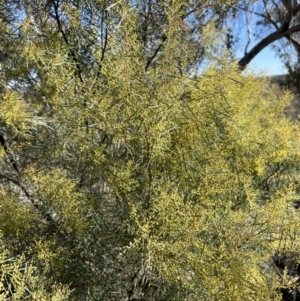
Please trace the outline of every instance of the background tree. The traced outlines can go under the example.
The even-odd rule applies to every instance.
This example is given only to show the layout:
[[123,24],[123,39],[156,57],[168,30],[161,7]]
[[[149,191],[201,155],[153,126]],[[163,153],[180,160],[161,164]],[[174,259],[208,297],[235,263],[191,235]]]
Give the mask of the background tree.
[[[297,1],[291,0],[261,0],[246,3],[244,2],[233,5],[232,13],[228,15],[228,24],[229,29],[233,27],[237,30],[232,31],[230,35],[233,43],[230,45],[234,47],[234,41],[239,46],[243,45],[244,55],[239,60],[239,65],[244,69],[257,54],[267,47],[271,45],[285,65],[290,75],[290,80],[292,85],[298,85],[299,54],[300,52],[299,35],[300,28],[299,21],[300,5]],[[242,35],[238,34],[241,29]],[[247,39],[244,39],[246,33]]]

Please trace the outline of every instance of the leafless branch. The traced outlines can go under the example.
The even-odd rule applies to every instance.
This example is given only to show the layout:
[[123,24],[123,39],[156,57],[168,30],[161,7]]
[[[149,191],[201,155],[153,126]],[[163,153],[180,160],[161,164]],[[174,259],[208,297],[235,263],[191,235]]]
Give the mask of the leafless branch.
[[145,71],[147,71],[147,69],[148,69],[150,65],[153,61],[159,52],[162,47],[164,42],[167,40],[167,36],[164,35],[161,40],[161,42],[157,48],[154,53],[147,61],[146,68],[145,66]]
[[41,202],[36,198],[31,190],[27,188],[27,186],[22,182],[18,179],[16,179],[11,175],[7,173],[0,172],[0,176],[13,183],[20,187],[21,189],[33,205],[38,209],[40,209],[41,205]]
[[249,19],[248,12],[245,12],[245,16],[246,20],[248,39],[247,43],[245,47],[245,55],[247,52],[248,46],[250,45],[251,41],[251,23],[253,15],[253,14],[252,12]]
[[14,158],[12,153],[11,152],[8,147],[5,139],[3,135],[1,133],[0,135],[0,142],[12,166],[17,173],[17,174],[20,179],[21,175],[21,174],[17,163]]
[[256,12],[253,12],[254,14],[263,18],[270,22],[276,29],[280,29],[279,28],[276,22],[271,19],[271,16],[267,10],[266,11],[266,15]]

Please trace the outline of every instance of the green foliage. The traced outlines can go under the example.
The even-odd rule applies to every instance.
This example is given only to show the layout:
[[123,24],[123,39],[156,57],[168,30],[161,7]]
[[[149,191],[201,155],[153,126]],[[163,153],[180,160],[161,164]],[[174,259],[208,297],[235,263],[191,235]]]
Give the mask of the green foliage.
[[[297,239],[285,232],[297,233],[297,218],[287,209],[290,202],[298,197],[298,173],[291,168],[299,162],[298,126],[291,124],[282,114],[288,98],[278,99],[273,91],[265,92],[265,85],[258,79],[250,75],[244,78],[232,69],[230,70],[209,71],[195,82],[189,83],[191,92],[189,100],[171,106],[176,107],[175,112],[168,115],[169,123],[174,117],[173,130],[169,131],[162,127],[155,133],[154,137],[160,137],[162,133],[169,138],[161,142],[156,138],[152,145],[151,159],[145,168],[152,175],[145,179],[151,189],[144,202],[147,206],[137,201],[132,201],[132,218],[136,224],[132,231],[137,231],[139,237],[130,248],[137,248],[146,254],[144,258],[149,270],[158,271],[187,293],[189,299],[200,300],[206,295],[209,300],[269,300],[273,294],[271,288],[272,284],[262,269],[271,254],[279,249],[297,249]],[[274,175],[274,165],[289,170],[290,181],[281,183],[279,175]],[[271,177],[278,178],[277,186],[270,185]],[[133,178],[137,178],[133,171]],[[133,198],[126,194],[129,199]]]
[[2,241],[1,240],[0,259],[0,300],[6,301],[7,300],[39,300],[48,301],[46,300],[58,301],[67,300],[69,293],[68,289],[59,285],[53,285],[50,289],[44,286],[45,282],[36,273],[36,269],[24,256],[12,257],[4,248]]
[[[280,99],[264,80],[251,74],[240,75],[238,68],[222,58],[203,75],[189,69],[194,51],[186,32],[181,29],[180,10],[184,8],[183,2],[162,2],[156,10],[162,14],[158,24],[165,39],[147,42],[141,38],[141,3],[89,1],[76,5],[68,1],[54,2],[30,4],[20,28],[21,42],[10,55],[12,63],[4,65],[0,140],[2,148],[0,221],[4,254],[0,274],[4,298],[9,291],[9,284],[13,284],[12,300],[19,300],[26,295],[33,300],[220,300],[280,300],[276,290],[279,286],[292,284],[292,279],[285,277],[281,283],[268,266],[268,260],[275,252],[297,251],[299,217],[290,204],[299,198],[299,124],[294,124],[285,117],[284,110],[290,100],[288,94]],[[214,50],[214,37],[218,35],[211,22],[202,28],[204,49]],[[29,11],[39,4],[45,13],[34,19]],[[14,259],[11,266],[5,263],[10,256]],[[15,41],[8,35],[6,43]],[[149,27],[154,36],[153,22]],[[6,23],[7,31],[13,25]]]
[[9,91],[5,91],[2,96],[1,107],[1,116],[0,114],[1,125],[5,126],[14,134],[21,134],[25,132],[28,128],[28,114],[26,114],[26,109],[24,104],[20,100],[16,92]]

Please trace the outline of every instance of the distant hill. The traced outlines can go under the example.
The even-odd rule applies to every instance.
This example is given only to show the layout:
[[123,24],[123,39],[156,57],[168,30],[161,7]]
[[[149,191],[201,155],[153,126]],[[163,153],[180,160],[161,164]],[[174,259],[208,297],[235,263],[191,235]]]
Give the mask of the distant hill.
[[271,78],[271,83],[276,84],[280,85],[278,86],[282,86],[286,85],[288,79],[287,75],[283,74],[284,75],[277,75],[269,77]]

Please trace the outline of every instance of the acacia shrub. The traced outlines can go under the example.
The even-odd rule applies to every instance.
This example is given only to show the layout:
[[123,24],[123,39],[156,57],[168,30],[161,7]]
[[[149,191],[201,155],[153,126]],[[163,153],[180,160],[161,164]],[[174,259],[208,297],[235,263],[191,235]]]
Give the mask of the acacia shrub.
[[[0,116],[3,130],[1,160],[1,187],[3,202],[0,213],[4,247],[15,256],[22,256],[36,267],[35,272],[48,291],[56,284],[68,286],[71,290],[69,300],[251,300],[271,300],[276,297],[276,288],[281,285],[267,268],[268,258],[277,252],[292,251],[298,249],[297,232],[298,217],[290,207],[290,202],[298,198],[299,125],[291,123],[284,115],[283,111],[289,100],[287,95],[279,99],[271,89],[267,90],[266,83],[253,75],[241,76],[236,67],[221,60],[219,65],[196,77],[188,70],[190,55],[189,45],[183,43],[185,35],[179,25],[178,11],[182,3],[173,1],[163,7],[168,23],[163,29],[167,38],[160,47],[159,58],[146,67],[145,45],[137,37],[136,28],[140,14],[135,7],[123,1],[108,8],[114,16],[106,25],[110,29],[105,50],[102,41],[95,40],[88,55],[83,49],[90,41],[83,34],[78,12],[71,4],[51,7],[63,23],[51,22],[46,35],[38,37],[27,20],[22,28],[22,42],[12,57],[21,53],[15,79],[3,76],[2,110]],[[23,82],[23,88],[34,86],[37,93],[12,93],[10,83]],[[31,71],[35,74],[34,81],[29,81],[25,74],[29,77]],[[65,29],[69,31],[67,42],[63,35]],[[288,285],[291,280],[287,277],[282,285]],[[14,211],[15,221],[10,220]],[[208,48],[212,46],[212,41],[208,41]],[[10,70],[10,64],[2,66]]]

